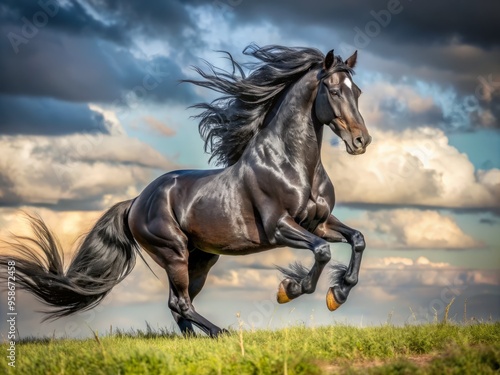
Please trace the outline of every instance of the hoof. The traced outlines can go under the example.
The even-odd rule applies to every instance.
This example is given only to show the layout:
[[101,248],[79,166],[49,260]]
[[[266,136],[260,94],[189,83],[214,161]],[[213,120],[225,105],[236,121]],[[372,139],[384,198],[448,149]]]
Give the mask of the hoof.
[[291,301],[286,292],[284,285],[285,280],[279,284],[277,295],[277,301],[279,304],[283,304]]
[[224,329],[221,329],[219,333],[217,335],[218,337],[225,336],[229,336],[231,335],[231,331],[228,330],[223,328]]
[[330,311],[334,311],[340,307],[342,303],[337,302],[333,290],[332,286],[328,291],[326,297],[326,302],[327,306]]

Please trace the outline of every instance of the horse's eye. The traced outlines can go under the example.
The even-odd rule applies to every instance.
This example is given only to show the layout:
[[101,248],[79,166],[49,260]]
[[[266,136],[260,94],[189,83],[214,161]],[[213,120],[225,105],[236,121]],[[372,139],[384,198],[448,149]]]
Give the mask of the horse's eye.
[[339,96],[339,91],[337,90],[331,90],[331,92],[330,90],[331,94],[335,96]]

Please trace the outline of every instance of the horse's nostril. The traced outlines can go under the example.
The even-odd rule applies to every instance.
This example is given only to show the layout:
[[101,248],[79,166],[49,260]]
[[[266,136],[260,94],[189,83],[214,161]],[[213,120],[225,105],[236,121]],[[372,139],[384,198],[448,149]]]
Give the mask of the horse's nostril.
[[359,136],[355,138],[353,144],[354,142],[354,146],[358,148],[362,147],[364,144],[364,140],[362,136]]

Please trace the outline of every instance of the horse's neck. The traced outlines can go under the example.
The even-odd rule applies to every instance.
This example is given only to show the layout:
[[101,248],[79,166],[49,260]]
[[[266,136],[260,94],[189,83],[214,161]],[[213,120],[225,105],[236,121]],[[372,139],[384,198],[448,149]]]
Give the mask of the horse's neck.
[[284,98],[274,118],[268,125],[268,129],[278,136],[273,141],[281,144],[277,146],[285,152],[288,159],[292,160],[297,167],[307,170],[312,177],[318,165],[321,161],[321,147],[323,132],[323,126],[314,122],[312,115],[312,108],[314,101],[313,94],[316,90],[308,88],[306,84],[296,84],[290,90]]

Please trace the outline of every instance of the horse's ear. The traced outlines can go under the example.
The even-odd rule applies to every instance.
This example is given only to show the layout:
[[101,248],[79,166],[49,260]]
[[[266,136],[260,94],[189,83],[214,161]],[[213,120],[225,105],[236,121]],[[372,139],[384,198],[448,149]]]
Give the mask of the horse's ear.
[[357,49],[353,54],[353,55],[348,58],[345,62],[345,63],[349,68],[353,69],[355,67],[357,60]]
[[329,70],[332,66],[334,62],[334,51],[332,48],[327,54],[324,60],[324,66],[325,71]]

